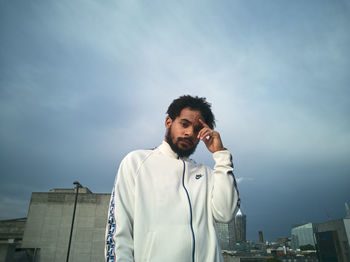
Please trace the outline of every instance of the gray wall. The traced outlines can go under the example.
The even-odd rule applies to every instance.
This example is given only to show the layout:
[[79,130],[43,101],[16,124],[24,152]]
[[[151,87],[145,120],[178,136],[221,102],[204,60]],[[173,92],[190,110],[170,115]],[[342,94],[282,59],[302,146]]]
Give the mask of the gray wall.
[[15,261],[15,250],[21,246],[23,234],[25,226],[26,218],[18,219],[6,220],[0,221],[0,262]]
[[344,225],[345,229],[348,242],[348,246],[350,250],[350,218],[347,218],[342,221],[344,221]]
[[[66,191],[53,190],[53,192],[43,193],[32,193],[28,216],[23,238],[22,248],[39,248],[38,256],[40,261],[50,261],[55,262],[66,261],[66,260],[75,196],[74,190]],[[87,190],[82,189],[83,193],[79,193],[74,226],[70,255],[70,261],[75,262],[82,261],[86,262],[90,261],[93,262],[104,261],[104,238],[107,215],[108,205],[110,198],[110,194],[94,194]]]
[[349,220],[350,219],[340,219],[338,220],[334,220],[318,224],[318,232],[321,232],[336,231],[338,237],[340,249],[340,254],[337,254],[342,257],[342,261],[350,261],[350,254],[349,241],[346,229],[347,224]]

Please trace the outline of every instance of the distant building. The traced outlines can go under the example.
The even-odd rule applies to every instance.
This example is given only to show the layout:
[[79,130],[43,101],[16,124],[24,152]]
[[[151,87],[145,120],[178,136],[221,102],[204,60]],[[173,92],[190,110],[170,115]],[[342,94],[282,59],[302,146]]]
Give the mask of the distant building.
[[4,220],[0,221],[0,261],[3,262],[22,261],[26,261],[26,254],[21,248],[23,236],[26,220],[26,218],[21,218],[17,219]]
[[349,206],[347,202],[345,202],[345,210],[346,214],[345,218],[350,218],[350,210]]
[[236,244],[238,242],[245,242],[246,240],[246,215],[239,209],[235,217],[235,221],[234,226],[235,232],[234,236]]
[[263,236],[263,232],[261,231],[257,232],[259,233],[259,242],[260,244],[264,244]]
[[277,239],[277,241],[278,245],[283,246],[290,247],[290,243],[291,244],[290,238],[286,237],[281,237]]
[[[69,238],[71,227],[73,210],[73,206],[75,201],[75,189],[54,189],[49,192],[41,193],[32,193],[27,220],[24,232],[22,246],[23,250],[35,250],[35,253],[30,261],[41,261],[60,262],[66,260]],[[104,246],[105,230],[107,219],[108,204],[110,199],[110,194],[94,194],[87,188],[81,188],[79,191],[76,213],[69,260],[70,262],[79,261],[85,261],[104,262]]]
[[320,262],[326,262],[333,261],[342,262],[346,262],[350,261],[350,243],[349,245],[350,237],[350,218],[346,218],[344,219],[339,219],[317,224],[317,231],[315,234],[317,244],[317,248]]
[[303,225],[302,225],[292,228],[291,233],[291,248],[295,250],[299,248],[300,248],[300,246],[308,245],[309,244],[315,247],[315,241],[314,234],[316,231],[316,224],[312,223],[308,223]]
[[234,250],[234,245],[235,245],[233,237],[234,227],[234,221],[231,221],[231,222],[227,224],[225,223],[216,223],[216,229],[218,237],[220,244],[222,250]]
[[221,247],[222,250],[235,250],[235,247],[237,243],[245,242],[246,240],[246,215],[242,213],[241,209],[239,209],[236,214],[235,218],[229,223],[228,224],[224,223],[216,223],[216,228],[218,236],[218,237]]

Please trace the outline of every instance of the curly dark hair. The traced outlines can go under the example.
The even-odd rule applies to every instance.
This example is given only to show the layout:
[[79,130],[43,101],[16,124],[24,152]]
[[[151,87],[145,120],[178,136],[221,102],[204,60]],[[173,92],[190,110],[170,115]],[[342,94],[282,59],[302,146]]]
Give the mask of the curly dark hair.
[[183,95],[173,101],[169,106],[167,112],[168,116],[173,120],[180,115],[182,109],[189,107],[192,110],[196,110],[200,111],[203,117],[206,124],[212,129],[215,127],[215,119],[214,115],[211,110],[211,104],[206,101],[206,98],[203,97],[201,98],[197,96],[193,97],[189,95]]

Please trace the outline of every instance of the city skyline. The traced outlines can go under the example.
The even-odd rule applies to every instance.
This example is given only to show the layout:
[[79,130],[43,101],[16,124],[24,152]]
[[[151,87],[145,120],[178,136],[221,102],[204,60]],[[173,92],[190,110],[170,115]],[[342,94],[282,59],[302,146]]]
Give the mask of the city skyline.
[[[95,193],[110,193],[117,169],[122,158],[131,150],[156,147],[162,142],[165,132],[164,123],[166,109],[172,100],[183,94],[203,96],[211,103],[224,144],[233,154],[236,176],[242,202],[242,211],[247,217],[247,239],[258,241],[258,231],[263,231],[264,239],[270,241],[289,235],[293,225],[311,222],[317,223],[345,217],[344,203],[349,202],[350,168],[349,160],[350,150],[350,89],[349,61],[350,41],[350,5],[348,0],[330,1],[322,0],[298,1],[223,1],[219,3],[188,1],[165,2],[115,1],[33,1],[14,0],[0,2],[0,121],[0,164],[1,168],[0,203],[0,219],[14,218],[26,216],[32,192],[46,192],[52,188],[73,188],[73,181],[78,180]],[[201,142],[192,158],[213,167],[213,159]]]

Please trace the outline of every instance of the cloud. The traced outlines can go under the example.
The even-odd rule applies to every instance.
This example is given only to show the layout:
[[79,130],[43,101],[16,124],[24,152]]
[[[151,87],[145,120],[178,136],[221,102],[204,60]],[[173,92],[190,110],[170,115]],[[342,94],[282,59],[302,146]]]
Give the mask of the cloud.
[[254,181],[256,179],[249,177],[240,177],[236,178],[237,183],[240,184],[243,182],[245,183],[250,181]]

